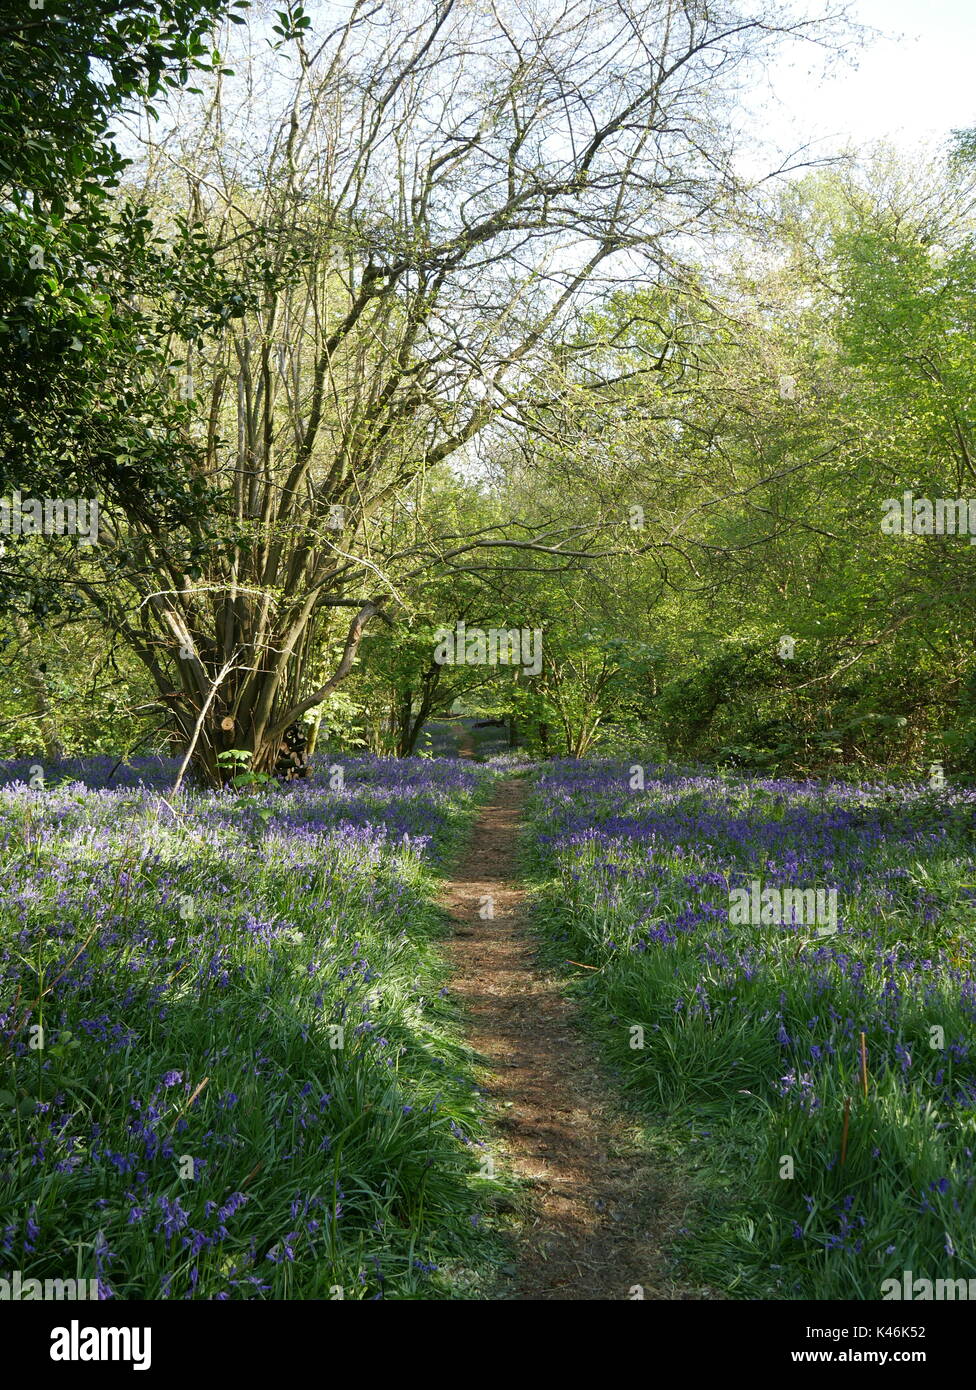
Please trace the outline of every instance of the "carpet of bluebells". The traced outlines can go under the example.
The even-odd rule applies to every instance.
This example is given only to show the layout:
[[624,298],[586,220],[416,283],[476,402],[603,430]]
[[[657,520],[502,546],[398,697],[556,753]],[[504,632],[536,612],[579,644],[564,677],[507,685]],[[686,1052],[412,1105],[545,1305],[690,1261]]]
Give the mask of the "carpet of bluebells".
[[[886,1277],[972,1278],[976,1273],[976,793],[906,785],[793,782],[647,768],[642,791],[630,764],[562,762],[539,774],[531,807],[540,919],[561,955],[592,968],[581,972],[615,1072],[657,1134],[682,1132],[680,1165],[699,1198],[682,1242],[689,1262],[728,1297],[879,1299]],[[732,925],[729,892],[754,878],[767,887],[837,889],[837,934],[819,936],[814,925]]]
[[436,868],[457,842],[494,772],[456,760],[340,758],[344,786],[325,767],[305,783],[168,797],[175,766],[162,758],[119,767],[109,758],[39,769],[26,762],[0,764],[0,845],[5,872],[0,914],[0,1274],[19,1268],[25,1278],[98,1278],[101,1298],[465,1298],[448,1271],[469,1264],[484,1237],[478,1215],[479,1102],[442,987],[432,893]]

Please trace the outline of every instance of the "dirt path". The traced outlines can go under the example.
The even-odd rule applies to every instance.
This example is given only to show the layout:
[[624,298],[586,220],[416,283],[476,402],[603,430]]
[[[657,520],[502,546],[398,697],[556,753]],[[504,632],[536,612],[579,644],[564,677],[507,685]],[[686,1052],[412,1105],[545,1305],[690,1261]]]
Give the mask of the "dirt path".
[[440,900],[457,925],[447,950],[455,975],[451,989],[466,1011],[469,1041],[485,1061],[483,1092],[488,1096],[499,1139],[493,1154],[497,1170],[530,1183],[519,1221],[517,1269],[500,1298],[527,1301],[628,1299],[639,1284],[645,1299],[674,1299],[701,1296],[674,1288],[665,1274],[661,1246],[681,1223],[684,1203],[649,1168],[635,1145],[633,1125],[607,1103],[612,1084],[601,1070],[593,1046],[578,1029],[577,1007],[563,996],[559,982],[540,965],[526,919],[525,892],[514,883],[518,822],[528,786],[516,780],[505,780],[481,814],[454,879],[447,884]]

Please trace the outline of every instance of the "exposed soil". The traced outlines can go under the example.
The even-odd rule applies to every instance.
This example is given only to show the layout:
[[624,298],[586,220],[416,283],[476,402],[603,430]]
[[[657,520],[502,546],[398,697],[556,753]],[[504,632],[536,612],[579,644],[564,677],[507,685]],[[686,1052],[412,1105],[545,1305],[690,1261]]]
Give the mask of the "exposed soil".
[[[467,1014],[469,1040],[485,1065],[482,1089],[489,1100],[498,1139],[492,1152],[498,1175],[512,1175],[527,1185],[518,1216],[518,1259],[498,1297],[517,1301],[634,1299],[639,1285],[645,1299],[668,1300],[702,1297],[701,1293],[679,1288],[669,1279],[662,1249],[681,1223],[685,1205],[674,1184],[651,1171],[637,1144],[634,1122],[615,1109],[609,1096],[612,1085],[600,1065],[594,1044],[581,1031],[578,1007],[564,996],[559,981],[541,965],[528,925],[524,889],[517,886],[515,860],[519,817],[528,787],[514,778],[499,783],[493,801],[481,811],[465,855],[440,898],[457,928],[446,949],[455,974],[452,989]],[[482,918],[490,900],[494,918]]]

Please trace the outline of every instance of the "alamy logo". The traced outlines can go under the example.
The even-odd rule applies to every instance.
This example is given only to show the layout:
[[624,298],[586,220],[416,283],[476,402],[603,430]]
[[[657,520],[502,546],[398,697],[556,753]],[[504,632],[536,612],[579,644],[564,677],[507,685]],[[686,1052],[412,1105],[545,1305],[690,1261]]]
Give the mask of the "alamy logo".
[[831,935],[837,932],[837,915],[838,893],[836,888],[829,889],[763,888],[759,879],[753,879],[748,886],[731,889],[729,897],[729,923],[735,925],[802,925],[817,926],[819,935]]
[[917,496],[911,491],[906,491],[900,499],[887,499],[882,503],[883,513],[880,530],[887,535],[969,535],[971,545],[976,543],[976,498],[932,499]]
[[443,627],[436,629],[435,636],[436,644],[433,659],[438,665],[521,665],[527,675],[539,676],[542,669],[542,629],[491,629],[469,628],[460,620],[454,629]]
[[0,1277],[0,1301],[67,1300],[98,1300],[98,1279],[49,1279],[23,1278],[20,1270],[14,1270],[9,1278]]
[[148,1370],[151,1366],[151,1327],[80,1326],[78,1320],[72,1320],[70,1325],[52,1328],[50,1358],[54,1361],[94,1362],[119,1361],[131,1361],[133,1370]]
[[24,498],[19,490],[15,490],[11,497],[0,497],[0,533],[7,535],[66,535],[79,536],[82,545],[90,546],[98,543],[99,505],[97,498],[44,498]]
[[929,1301],[963,1301],[976,1300],[976,1279],[940,1279],[932,1280],[924,1277],[914,1278],[912,1270],[903,1270],[901,1280],[891,1277],[881,1283],[882,1300]]

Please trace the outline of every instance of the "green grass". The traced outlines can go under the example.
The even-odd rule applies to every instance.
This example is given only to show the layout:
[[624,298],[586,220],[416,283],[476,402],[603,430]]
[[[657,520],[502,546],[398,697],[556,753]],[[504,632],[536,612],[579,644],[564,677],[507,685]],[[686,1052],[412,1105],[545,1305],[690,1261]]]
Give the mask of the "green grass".
[[[879,1299],[882,1281],[907,1269],[928,1278],[974,1278],[976,1109],[964,1098],[974,1085],[972,951],[973,824],[971,806],[945,807],[936,819],[924,801],[875,816],[869,796],[863,820],[884,833],[862,842],[859,825],[834,837],[835,871],[860,885],[846,897],[843,931],[825,944],[806,933],[754,925],[737,933],[707,911],[727,900],[727,887],[689,887],[689,878],[728,867],[728,849],[715,829],[696,833],[697,818],[721,804],[734,820],[747,808],[762,819],[783,818],[785,803],[736,785],[680,796],[672,834],[661,824],[650,861],[642,841],[619,831],[620,817],[643,814],[658,793],[630,799],[618,782],[604,797],[615,828],[602,837],[600,806],[552,810],[542,794],[530,806],[532,828],[523,851],[531,870],[536,924],[552,958],[577,960],[596,969],[565,968],[624,1097],[645,1126],[645,1145],[689,1196],[689,1215],[673,1256],[684,1277],[734,1299]],[[635,949],[635,932],[674,922],[691,903],[702,913],[694,927]],[[584,820],[599,833],[539,851],[536,837],[557,833],[572,815]],[[737,866],[749,874],[761,865],[746,836],[733,843]],[[859,1042],[865,1032],[869,1089],[863,1094]],[[845,1103],[850,1102],[846,1150],[841,1161]]]
[[[43,797],[8,793],[0,814],[12,872],[0,915],[0,954],[4,983],[0,1019],[0,1265],[35,1278],[96,1277],[115,1298],[465,1299],[479,1297],[504,1251],[486,1214],[499,1187],[479,1177],[484,1122],[471,1059],[445,988],[437,867],[395,834],[385,839],[343,833],[309,793],[310,828],[300,826],[302,802],[266,793],[271,819],[187,794],[179,822],[163,816],[152,796],[57,791]],[[487,779],[439,807],[440,860],[456,851],[489,784]]]

